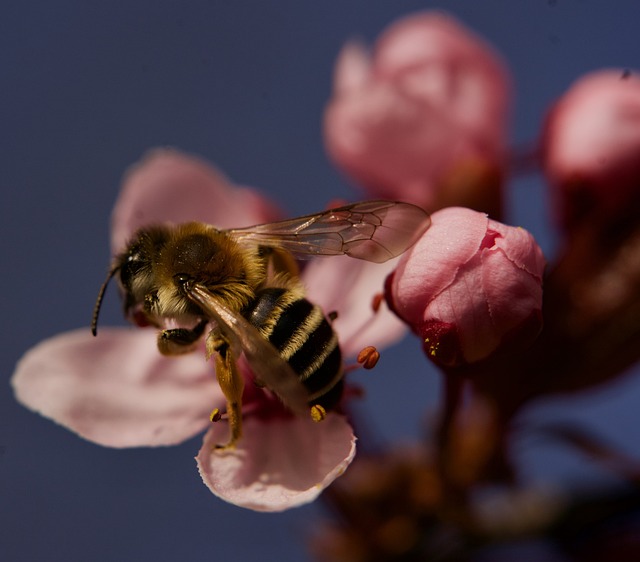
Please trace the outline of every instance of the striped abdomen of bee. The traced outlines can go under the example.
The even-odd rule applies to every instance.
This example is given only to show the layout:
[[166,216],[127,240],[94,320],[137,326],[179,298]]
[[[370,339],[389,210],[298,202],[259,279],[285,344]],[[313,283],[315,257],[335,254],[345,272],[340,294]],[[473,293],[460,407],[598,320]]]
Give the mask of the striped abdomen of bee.
[[340,400],[343,390],[343,375],[342,358],[337,336],[319,306],[313,304],[294,290],[270,287],[258,290],[255,300],[241,313],[275,347],[280,355],[290,366],[297,375],[309,394],[309,406],[320,406],[326,410],[334,409]]

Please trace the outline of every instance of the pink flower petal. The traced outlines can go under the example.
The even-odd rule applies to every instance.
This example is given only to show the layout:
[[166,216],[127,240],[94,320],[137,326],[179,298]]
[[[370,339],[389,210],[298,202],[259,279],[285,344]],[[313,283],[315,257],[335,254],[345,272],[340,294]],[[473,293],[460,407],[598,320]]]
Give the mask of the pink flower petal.
[[235,186],[217,169],[199,158],[171,149],[156,149],[131,168],[125,176],[123,186],[112,214],[112,249],[115,254],[120,251],[135,231],[142,226],[160,222],[174,222],[201,221],[223,228],[241,227],[276,220],[281,215],[269,201],[253,189]]
[[201,476],[205,483],[214,494],[228,502],[257,511],[279,511],[311,502],[336,478],[342,474],[355,456],[355,438],[351,428],[344,417],[333,413],[319,424],[304,418],[276,419],[265,421],[250,417],[245,419],[243,437],[234,450],[218,452],[213,450],[215,444],[224,443],[228,437],[228,426],[221,422],[213,425],[204,438],[204,443],[196,459]]
[[555,104],[547,117],[542,140],[545,173],[549,179],[556,211],[566,227],[572,225],[574,221],[590,220],[595,216],[602,215],[615,220],[617,215],[626,211],[631,202],[636,201],[640,175],[640,78],[637,73],[629,73],[620,69],[608,69],[591,73],[579,78]]
[[346,44],[341,51],[337,60],[334,75],[334,92],[337,94],[359,89],[358,88],[365,85],[370,75],[370,60],[366,47],[355,40]]
[[467,209],[447,208],[432,215],[432,227],[402,259],[387,285],[386,296],[393,309],[423,340],[425,349],[432,359],[441,365],[451,367],[475,362],[487,357],[501,346],[528,345],[540,330],[544,258],[533,237],[523,229],[510,227],[488,219],[484,214]]
[[366,346],[385,347],[397,341],[407,332],[406,326],[388,309],[384,301],[376,314],[372,308],[372,302],[375,295],[383,293],[385,279],[398,263],[398,258],[381,264],[375,264],[345,256],[338,256],[326,259],[318,258],[309,263],[303,274],[303,279],[309,299],[322,307],[326,314],[335,310],[339,315],[332,324],[339,337],[343,353],[347,356],[355,356]]
[[433,106],[409,96],[385,82],[372,82],[360,91],[350,91],[348,95],[342,94],[334,98],[327,107],[324,120],[325,143],[329,154],[344,171],[358,181],[372,196],[407,201],[427,207],[431,203],[436,179],[445,173],[452,153],[458,149],[458,129],[453,129],[446,113],[437,112]]
[[412,325],[419,325],[423,320],[423,310],[415,302],[427,302],[453,283],[461,268],[475,256],[484,237],[489,219],[483,214],[466,208],[450,207],[432,214],[432,226],[427,232],[401,259],[394,276],[395,289],[394,294],[402,294],[402,300],[394,300],[393,305],[402,318]]
[[504,140],[504,130],[509,102],[509,89],[507,76],[497,52],[484,40],[450,16],[436,11],[413,14],[399,20],[389,27],[379,38],[374,55],[376,72],[382,77],[400,82],[406,90],[416,96],[426,98],[455,115],[455,121],[482,136],[484,142],[490,142],[492,151],[499,150]]
[[492,304],[490,312],[495,331],[500,336],[519,325],[529,317],[533,311],[540,311],[542,297],[541,270],[537,271],[535,275],[523,275],[522,270],[501,250],[493,252],[485,252],[482,257],[482,284],[487,302]]
[[222,405],[224,401],[216,382],[212,366],[205,363],[204,354],[196,353],[174,358],[163,357],[156,349],[156,330],[103,328],[95,339],[87,329],[64,333],[42,342],[27,352],[18,364],[12,382],[18,401],[89,440],[102,445],[116,447],[153,446],[177,444],[202,431],[209,424],[208,415],[213,407]]
[[477,190],[485,191],[486,170],[500,170],[502,166],[510,95],[507,74],[496,54],[488,45],[452,18],[438,12],[423,12],[396,21],[380,37],[370,58],[361,46],[349,44],[341,53],[336,65],[334,93],[325,111],[324,134],[328,153],[346,173],[356,180],[371,194],[384,198],[408,201],[429,208],[437,204],[447,187],[463,171],[472,175],[467,179],[478,183]]
[[536,245],[535,240],[529,232],[522,228],[514,228],[495,221],[491,221],[490,226],[491,230],[500,234],[495,239],[495,243],[496,249],[500,249],[506,257],[516,268],[523,269],[540,281],[542,277],[546,263],[543,254],[539,251],[531,251],[532,246]]

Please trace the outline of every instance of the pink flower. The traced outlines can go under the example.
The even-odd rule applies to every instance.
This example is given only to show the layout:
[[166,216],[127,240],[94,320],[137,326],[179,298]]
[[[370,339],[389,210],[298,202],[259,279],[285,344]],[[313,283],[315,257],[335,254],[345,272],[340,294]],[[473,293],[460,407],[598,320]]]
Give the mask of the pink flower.
[[344,48],[337,62],[334,93],[325,113],[325,136],[327,149],[335,161],[371,194],[384,198],[408,201],[430,209],[443,197],[441,190],[456,180],[464,170],[466,182],[486,180],[486,169],[502,168],[509,94],[506,73],[493,50],[452,18],[437,12],[427,12],[404,18],[392,25],[379,39],[371,57],[360,44],[351,43]]
[[621,70],[604,70],[584,76],[574,84],[554,106],[548,117],[543,137],[544,167],[552,187],[557,214],[564,226],[571,226],[577,222],[598,217],[609,219],[629,210],[629,205],[634,205],[636,215],[640,197],[640,77]]
[[[52,337],[29,350],[17,365],[12,381],[18,401],[97,444],[114,447],[156,446],[177,444],[208,428],[196,460],[205,484],[222,499],[254,510],[279,511],[311,501],[348,467],[355,454],[355,436],[345,417],[331,412],[321,424],[293,416],[271,394],[247,383],[243,400],[247,408],[244,434],[234,450],[213,453],[212,444],[226,441],[227,422],[210,423],[209,415],[213,408],[225,409],[225,400],[215,378],[213,362],[205,362],[204,352],[165,358],[157,350],[155,329],[100,327],[98,337],[93,339],[88,328]],[[273,220],[279,213],[256,191],[231,185],[219,172],[200,160],[171,150],[156,150],[129,172],[113,213],[112,248],[118,253],[138,226],[154,222],[198,220],[224,227],[238,227]],[[310,263],[309,269],[315,280],[308,297],[340,314],[334,325],[345,355],[356,355],[363,340],[358,334],[365,333],[367,344],[380,345],[398,338],[405,328],[386,309],[371,320],[370,302],[374,291],[380,291],[392,264],[377,267],[359,260],[331,258]],[[346,291],[338,291],[346,277],[353,281]]]
[[397,268],[388,279],[386,297],[391,308],[423,339],[425,351],[433,361],[444,367],[455,367],[481,361],[507,344],[513,345],[514,341],[529,343],[537,334],[541,326],[542,280],[544,261],[541,251],[531,235],[523,229],[507,226],[488,219],[484,214],[464,208],[447,208],[433,214],[431,227],[413,247],[403,255]]

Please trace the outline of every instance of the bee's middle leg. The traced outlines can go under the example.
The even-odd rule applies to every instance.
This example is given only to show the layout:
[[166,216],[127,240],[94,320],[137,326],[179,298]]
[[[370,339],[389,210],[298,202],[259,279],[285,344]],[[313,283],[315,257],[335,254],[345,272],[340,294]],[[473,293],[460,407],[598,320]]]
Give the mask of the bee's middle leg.
[[235,359],[227,344],[223,344],[216,347],[216,376],[221,389],[227,401],[227,413],[231,434],[229,442],[223,445],[217,445],[216,449],[225,449],[232,448],[242,435],[242,398],[244,387],[244,380],[242,374],[238,371]]

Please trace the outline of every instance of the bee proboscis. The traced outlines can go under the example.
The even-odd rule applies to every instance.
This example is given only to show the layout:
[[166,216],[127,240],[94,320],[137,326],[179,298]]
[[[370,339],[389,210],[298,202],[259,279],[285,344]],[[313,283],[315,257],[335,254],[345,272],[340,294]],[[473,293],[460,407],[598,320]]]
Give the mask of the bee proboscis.
[[342,358],[336,335],[321,309],[306,299],[298,274],[295,258],[340,255],[381,263],[399,255],[412,245],[430,225],[429,216],[420,208],[407,203],[384,201],[365,201],[306,216],[244,228],[221,230],[205,223],[193,222],[176,225],[151,225],[138,230],[122,253],[116,256],[98,295],[91,324],[92,333],[96,336],[99,311],[109,280],[117,275],[123,298],[125,316],[140,326],[150,325],[159,328],[157,346],[164,355],[176,355],[192,351],[204,336],[207,356],[215,356],[217,378],[227,401],[227,413],[231,431],[230,441],[222,448],[234,445],[242,433],[242,399],[244,379],[237,366],[237,360],[244,355],[258,383],[269,389],[296,415],[310,415],[319,422],[326,411],[335,408],[342,394],[343,382]]

